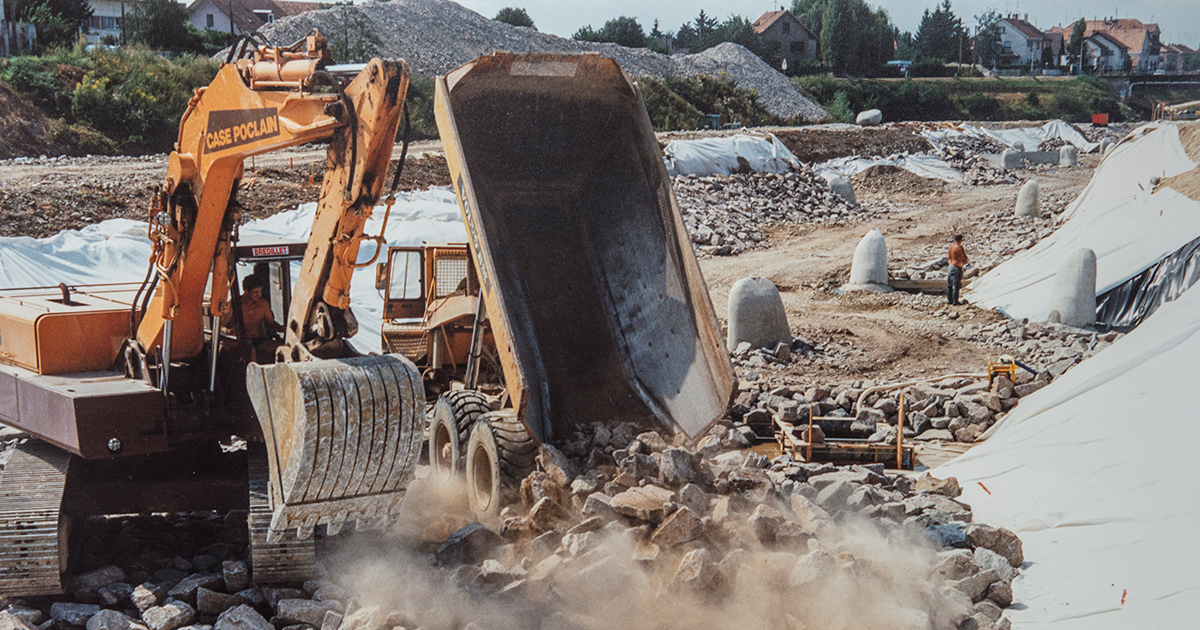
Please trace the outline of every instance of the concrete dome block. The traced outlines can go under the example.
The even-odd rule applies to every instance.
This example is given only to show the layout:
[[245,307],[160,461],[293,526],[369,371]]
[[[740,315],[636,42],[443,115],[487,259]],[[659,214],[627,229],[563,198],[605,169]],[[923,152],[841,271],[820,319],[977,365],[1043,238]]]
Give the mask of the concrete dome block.
[[887,262],[888,258],[885,240],[881,232],[877,230],[872,230],[865,235],[856,248],[850,274],[849,283],[841,288],[845,291],[865,291],[888,292],[894,290],[889,286],[888,277]]
[[820,174],[827,182],[834,193],[850,204],[857,204],[856,197],[851,180],[845,176],[829,172],[824,172]]
[[1019,152],[1026,152],[1028,147],[1022,142],[1015,142],[1012,146],[1013,149]]
[[1019,192],[1015,208],[1015,215],[1021,217],[1040,217],[1040,192],[1038,180],[1029,180],[1022,187]]
[[1111,150],[1114,145],[1113,141],[1109,138],[1105,138],[1101,140],[1099,147],[1099,151],[1101,155],[1105,155]]
[[771,281],[761,278],[742,278],[734,284],[729,295],[727,348],[731,351],[743,342],[748,342],[753,347],[773,347],[781,341],[787,343],[790,347],[792,341],[785,311],[779,291]]
[[1050,312],[1056,315],[1060,322],[1069,326],[1080,327],[1090,326],[1096,322],[1096,291],[1097,259],[1093,250],[1084,248],[1070,255],[1063,263],[1055,276],[1053,292],[1050,301]]
[[1065,145],[1060,148],[1059,157],[1059,166],[1072,167],[1077,166],[1078,160],[1078,151],[1076,147],[1072,145]]
[[1002,152],[1001,156],[1002,168],[1006,170],[1011,170],[1021,168],[1021,152],[1014,149],[1007,149]]
[[878,109],[872,109],[861,112],[857,115],[856,124],[860,126],[876,126],[882,124],[882,112]]

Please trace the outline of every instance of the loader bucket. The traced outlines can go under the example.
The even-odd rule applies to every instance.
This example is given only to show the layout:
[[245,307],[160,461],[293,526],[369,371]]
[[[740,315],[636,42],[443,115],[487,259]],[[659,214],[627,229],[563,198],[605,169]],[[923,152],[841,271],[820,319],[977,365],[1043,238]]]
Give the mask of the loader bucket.
[[572,427],[597,422],[652,421],[695,438],[726,412],[735,381],[712,304],[674,197],[661,152],[637,88],[614,60],[592,55],[498,53],[469,63],[438,80],[435,110],[452,177],[465,220],[507,386],[523,423],[541,442],[569,440]]
[[396,512],[420,455],[424,428],[424,393],[417,367],[400,355],[388,355],[266,365],[250,364],[247,373],[247,387],[266,442],[270,473],[269,494],[273,513],[270,531],[277,534],[295,528],[303,538],[320,524],[335,532],[346,521],[371,521]]

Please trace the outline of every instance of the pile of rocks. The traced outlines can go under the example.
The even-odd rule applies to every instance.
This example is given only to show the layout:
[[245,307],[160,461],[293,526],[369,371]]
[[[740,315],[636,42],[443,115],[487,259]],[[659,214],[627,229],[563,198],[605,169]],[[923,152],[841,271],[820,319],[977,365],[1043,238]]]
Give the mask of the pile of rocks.
[[748,249],[765,247],[768,243],[764,228],[783,223],[802,224],[806,223],[835,224],[865,220],[879,216],[878,211],[866,206],[848,203],[832,191],[827,181],[807,167],[783,174],[769,173],[752,173],[723,176],[676,176],[673,185],[685,221],[698,252],[711,255],[737,255]]
[[[645,48],[629,48],[609,43],[583,42],[491,20],[454,2],[442,0],[407,0],[403,2],[373,2],[313,11],[277,20],[259,30],[275,43],[285,45],[303,37],[315,27],[335,41],[353,36],[357,45],[370,49],[363,57],[403,58],[415,73],[430,76],[444,74],[480,56],[489,55],[498,50],[518,52],[575,52],[594,51],[616,60],[632,76],[656,76],[728,75],[742,88],[757,90],[760,101],[768,111],[782,118],[818,121],[825,117],[825,112],[784,75],[739,44],[726,43],[693,55],[663,55]],[[334,60],[340,63],[365,62],[367,58]],[[227,51],[223,51],[213,58],[224,59]]]
[[1020,182],[1018,176],[1012,172],[999,168],[983,157],[984,154],[999,153],[1007,147],[989,139],[965,136],[960,136],[935,144],[935,148],[931,153],[963,172],[963,183],[972,186],[1010,184]]

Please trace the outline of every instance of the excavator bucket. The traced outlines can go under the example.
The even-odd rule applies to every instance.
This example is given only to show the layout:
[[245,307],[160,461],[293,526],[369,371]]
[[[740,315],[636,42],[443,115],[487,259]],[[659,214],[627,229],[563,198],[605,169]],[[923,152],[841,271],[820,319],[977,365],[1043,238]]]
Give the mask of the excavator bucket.
[[270,535],[276,536],[294,528],[302,539],[320,524],[333,534],[346,522],[372,523],[396,512],[420,455],[424,428],[424,393],[419,372],[411,362],[400,355],[390,354],[267,365],[250,364],[246,384],[263,432],[269,465],[269,494],[272,511]]
[[727,411],[735,381],[718,322],[672,190],[662,154],[637,87],[615,61],[593,54],[493,54],[462,66],[437,80],[435,108],[438,126],[478,268],[488,321],[496,340],[507,387],[520,418],[539,441],[567,440],[574,426],[625,420],[653,421],[693,438],[702,434]]

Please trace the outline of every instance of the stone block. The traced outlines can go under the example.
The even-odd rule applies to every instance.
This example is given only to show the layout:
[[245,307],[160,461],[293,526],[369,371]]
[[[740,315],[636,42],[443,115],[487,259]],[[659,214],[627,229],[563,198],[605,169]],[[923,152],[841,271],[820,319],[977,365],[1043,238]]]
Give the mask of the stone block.
[[790,345],[792,340],[785,310],[778,290],[771,281],[761,278],[744,278],[737,281],[730,291],[728,307],[728,326],[727,347],[731,350],[738,347],[741,342],[749,342],[753,348],[767,347],[774,348],[780,341]]
[[888,258],[885,240],[881,232],[877,230],[871,230],[862,239],[856,248],[851,268],[849,282],[841,287],[843,291],[862,291],[889,292],[893,290],[888,283],[887,262]]

